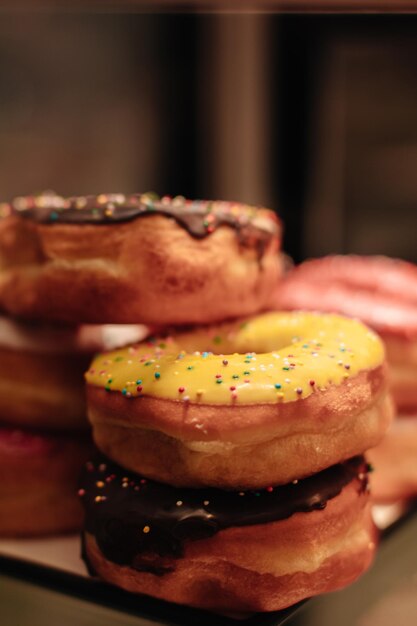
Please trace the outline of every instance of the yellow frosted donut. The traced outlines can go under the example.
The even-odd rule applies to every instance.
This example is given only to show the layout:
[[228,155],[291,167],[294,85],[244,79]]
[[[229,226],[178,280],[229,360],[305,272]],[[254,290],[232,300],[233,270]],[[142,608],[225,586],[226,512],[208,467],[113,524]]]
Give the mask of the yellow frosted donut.
[[183,486],[217,486],[223,488],[263,487],[273,484],[283,484],[315,472],[363,452],[381,439],[390,422],[391,406],[386,390],[386,376],[383,345],[377,336],[360,322],[339,316],[307,313],[269,313],[248,320],[173,334],[169,337],[155,338],[120,350],[98,355],[87,373],[89,415],[98,447],[113,460],[132,470],[157,480]]

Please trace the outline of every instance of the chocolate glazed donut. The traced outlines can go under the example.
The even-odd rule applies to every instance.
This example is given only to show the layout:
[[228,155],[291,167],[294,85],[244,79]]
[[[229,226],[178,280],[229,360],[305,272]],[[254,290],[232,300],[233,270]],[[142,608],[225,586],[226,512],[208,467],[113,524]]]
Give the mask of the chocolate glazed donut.
[[156,199],[152,194],[106,194],[65,199],[52,194],[17,199],[3,213],[7,215],[0,223],[0,259],[4,268],[0,283],[0,304],[8,312],[22,316],[71,322],[176,324],[214,321],[258,311],[269,304],[271,286],[280,276],[282,263],[278,254],[281,229],[279,221],[272,211],[237,203],[214,201],[188,201],[181,197]]
[[[340,587],[354,579],[368,566],[374,550],[373,529],[367,505],[367,464],[362,457],[357,457],[308,478],[283,486],[254,491],[237,492],[214,489],[180,489],[148,480],[101,459],[86,466],[81,482],[80,494],[86,513],[84,556],[89,567],[105,579],[127,589],[172,601],[219,611],[276,610],[313,594]],[[319,533],[319,543],[313,539],[314,533]]]

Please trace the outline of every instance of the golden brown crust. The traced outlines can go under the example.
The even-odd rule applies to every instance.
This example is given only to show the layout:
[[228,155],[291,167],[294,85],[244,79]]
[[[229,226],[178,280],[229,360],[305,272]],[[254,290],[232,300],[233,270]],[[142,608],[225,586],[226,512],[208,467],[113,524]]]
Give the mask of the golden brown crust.
[[92,452],[91,442],[85,437],[40,435],[27,434],[23,431],[17,431],[17,437],[36,437],[35,443],[22,444],[19,439],[17,445],[11,445],[9,440],[5,442],[0,430],[0,536],[14,537],[37,536],[62,533],[79,530],[82,524],[83,516],[77,493],[77,485],[81,469]]
[[391,335],[381,335],[386,347],[387,358],[390,368],[390,386],[394,401],[399,411],[411,412],[417,410],[417,340],[412,338],[402,337],[394,337]]
[[266,405],[242,405],[238,407],[214,405],[192,405],[148,397],[127,399],[117,392],[109,393],[96,387],[88,386],[89,418],[93,427],[93,434],[97,447],[110,458],[127,468],[159,481],[181,486],[214,486],[222,488],[259,488],[274,484],[283,484],[314,473],[366,450],[380,442],[392,418],[391,402],[386,393],[385,367],[380,367],[372,372],[364,372],[338,386],[331,386],[324,392],[318,391],[304,400]]
[[41,354],[0,348],[0,422],[15,426],[22,426],[35,428],[68,429],[85,429],[89,426],[86,418],[85,393],[82,375],[89,363],[90,355],[81,353],[77,354]]
[[[260,525],[236,527],[221,531],[209,539],[187,542],[183,558],[173,559],[164,564],[173,568],[172,572],[159,576],[115,564],[104,558],[92,535],[86,533],[86,552],[93,569],[105,580],[135,593],[142,593],[173,602],[225,613],[241,613],[279,610],[307,597],[341,588],[355,580],[370,565],[375,549],[375,530],[370,517],[367,493],[359,492],[355,481],[351,483],[322,510],[295,514],[286,520]],[[149,555],[149,561],[162,559],[156,555]]]
[[224,225],[202,240],[195,239],[174,221],[158,214],[126,223],[114,223],[110,225],[41,224],[14,216],[0,222],[1,277],[0,282],[0,305],[11,314],[28,317],[71,322],[114,323],[149,323],[154,325],[215,322],[230,317],[252,314],[266,307],[270,298],[270,290],[281,272],[281,261],[277,255],[279,244],[278,236],[272,237],[262,252],[256,242],[240,242],[233,229]]
[[401,416],[396,418],[386,436],[380,444],[368,453],[368,457],[374,467],[374,471],[370,476],[373,500],[378,503],[390,503],[410,498],[417,494],[417,417]]

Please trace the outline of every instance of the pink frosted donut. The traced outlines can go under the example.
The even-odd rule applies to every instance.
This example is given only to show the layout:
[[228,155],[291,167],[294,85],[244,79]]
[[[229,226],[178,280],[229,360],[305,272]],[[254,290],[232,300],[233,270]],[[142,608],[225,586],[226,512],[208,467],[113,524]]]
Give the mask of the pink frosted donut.
[[80,470],[91,452],[91,443],[87,437],[61,436],[0,426],[0,536],[34,536],[67,532],[78,530],[82,522],[82,512],[77,496],[77,486]]

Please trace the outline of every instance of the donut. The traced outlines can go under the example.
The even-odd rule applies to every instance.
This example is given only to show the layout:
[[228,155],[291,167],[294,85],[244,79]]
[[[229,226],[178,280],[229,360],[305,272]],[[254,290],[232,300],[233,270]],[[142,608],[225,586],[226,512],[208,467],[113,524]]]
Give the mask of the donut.
[[28,430],[21,430],[0,426],[0,536],[10,537],[38,536],[62,533],[79,530],[82,526],[83,514],[77,494],[78,479],[82,468],[93,451],[89,438],[66,434],[65,436]]
[[274,296],[274,307],[280,310],[316,310],[326,312],[335,312],[358,318],[375,330],[383,339],[386,347],[387,359],[390,366],[391,388],[398,410],[407,412],[416,410],[417,404],[417,266],[404,261],[383,257],[332,256],[304,262],[289,273],[284,281],[277,286]]
[[370,516],[367,486],[367,464],[361,456],[327,469],[311,477],[283,486],[257,491],[232,491],[177,488],[147,480],[103,459],[88,463],[82,476],[80,493],[86,516],[83,554],[89,568],[106,581],[132,592],[145,594],[173,602],[223,613],[241,614],[256,611],[272,611],[287,607],[307,597],[341,588],[355,580],[369,565],[375,552],[375,530]]
[[146,328],[139,325],[85,325],[74,327],[55,326],[16,321],[0,316],[0,422],[19,427],[27,427],[59,430],[64,429],[88,429],[83,374],[95,352],[116,347],[132,341],[136,341],[146,336]]
[[35,197],[16,198],[10,205],[3,205],[4,218],[0,221],[0,306],[10,314],[37,319],[79,323],[142,323],[154,325],[208,323],[257,312],[269,304],[271,284],[275,284],[281,272],[282,262],[278,254],[281,231],[280,222],[272,211],[236,203],[217,201],[189,201],[181,197],[160,199],[151,194],[106,194],[65,199],[52,193]]
[[383,345],[375,334],[359,322],[334,315],[279,313],[269,313],[249,319],[173,333],[168,337],[154,338],[126,348],[98,355],[86,374],[88,412],[96,445],[106,456],[127,468],[155,480],[185,487],[260,488],[273,484],[284,484],[311,474],[361,453],[378,443],[390,423],[392,410],[387,388]]
[[387,504],[397,501],[401,501],[409,499],[417,494],[417,416],[400,415],[392,424],[386,436],[380,444],[368,452],[367,456],[375,469],[370,476],[371,491],[373,501],[380,504]]

